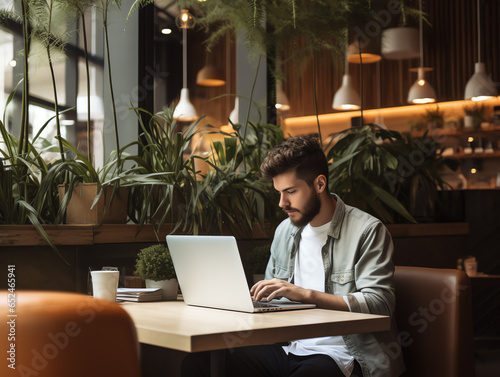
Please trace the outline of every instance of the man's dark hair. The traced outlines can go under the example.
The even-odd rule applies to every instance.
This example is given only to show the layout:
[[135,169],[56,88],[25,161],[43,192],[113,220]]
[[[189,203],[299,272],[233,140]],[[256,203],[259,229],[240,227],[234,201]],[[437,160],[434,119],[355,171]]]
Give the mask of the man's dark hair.
[[306,181],[309,185],[313,184],[315,178],[320,175],[324,175],[327,180],[327,188],[328,186],[328,165],[327,160],[318,140],[312,137],[295,137],[287,140],[274,148],[269,152],[261,166],[262,175],[264,179],[270,180],[279,175],[291,170],[295,170],[298,178]]

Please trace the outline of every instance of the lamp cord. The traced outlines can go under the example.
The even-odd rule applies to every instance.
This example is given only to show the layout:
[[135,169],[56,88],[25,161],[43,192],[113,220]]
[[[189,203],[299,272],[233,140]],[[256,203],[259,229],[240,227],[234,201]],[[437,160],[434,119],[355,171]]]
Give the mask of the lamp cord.
[[481,62],[481,42],[480,44],[481,38],[481,34],[480,11],[480,0],[477,0],[477,15],[478,41],[478,62]]
[[187,30],[188,29],[184,28],[182,29],[183,33],[183,88],[187,88]]
[[422,7],[422,0],[420,0],[419,4],[420,14],[419,20],[420,36],[420,67],[424,67],[423,50],[423,26]]
[[360,118],[361,116],[360,125],[362,126],[364,125],[363,112],[364,101],[363,100],[363,64],[361,46],[360,41],[360,37],[358,37],[358,50],[360,61],[360,85],[359,83],[360,89]]

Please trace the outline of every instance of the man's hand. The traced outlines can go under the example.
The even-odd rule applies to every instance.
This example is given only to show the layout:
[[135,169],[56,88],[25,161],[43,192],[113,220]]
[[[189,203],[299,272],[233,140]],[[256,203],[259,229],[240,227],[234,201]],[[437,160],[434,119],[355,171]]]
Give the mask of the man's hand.
[[277,297],[285,297],[293,301],[300,301],[306,303],[310,302],[312,291],[308,289],[305,289],[280,279],[275,278],[270,280],[263,280],[258,282],[251,288],[250,292],[254,301],[259,301],[264,300],[269,301]]
[[349,311],[349,307],[345,302],[342,296],[336,296],[332,294],[317,291],[300,287],[283,280],[275,278],[268,280],[263,280],[258,282],[251,288],[250,292],[254,301],[259,301],[264,300],[269,301],[275,298],[283,296],[293,301],[299,301],[305,303],[313,303],[319,308],[329,309],[334,310]]

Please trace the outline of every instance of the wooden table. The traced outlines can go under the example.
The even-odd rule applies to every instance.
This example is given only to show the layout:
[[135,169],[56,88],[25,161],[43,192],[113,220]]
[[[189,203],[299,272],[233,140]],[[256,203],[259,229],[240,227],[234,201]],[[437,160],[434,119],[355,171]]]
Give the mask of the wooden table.
[[299,310],[253,314],[189,306],[180,301],[171,302],[157,302],[139,303],[127,302],[119,304],[131,315],[137,329],[139,342],[166,348],[188,352],[212,351],[211,363],[212,375],[224,376],[224,349],[289,341],[296,339],[390,330],[390,319],[386,316],[316,309]]

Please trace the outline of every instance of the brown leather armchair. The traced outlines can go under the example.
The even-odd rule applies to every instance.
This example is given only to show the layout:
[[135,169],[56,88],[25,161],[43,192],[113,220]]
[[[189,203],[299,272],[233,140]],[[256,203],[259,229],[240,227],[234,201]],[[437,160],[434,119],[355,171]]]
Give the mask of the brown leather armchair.
[[74,293],[31,291],[17,290],[15,294],[16,300],[14,307],[12,299],[9,306],[9,291],[0,291],[0,311],[3,317],[1,326],[0,349],[7,351],[7,363],[15,366],[16,370],[3,366],[3,371],[7,370],[8,375],[30,375],[40,377],[107,377],[111,376],[130,377],[140,377],[140,368],[139,347],[135,327],[129,315],[116,303]]
[[473,346],[473,333],[472,310],[470,281],[467,275],[462,271],[456,270],[413,267],[396,267],[395,275],[396,299],[396,307],[395,316],[398,327],[400,342],[407,369],[404,377],[439,377],[475,377],[475,372]]

